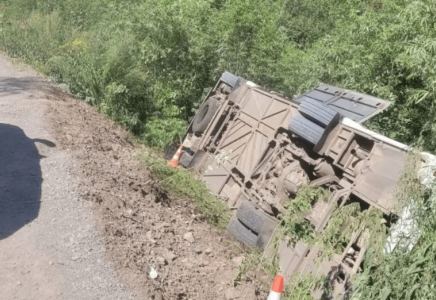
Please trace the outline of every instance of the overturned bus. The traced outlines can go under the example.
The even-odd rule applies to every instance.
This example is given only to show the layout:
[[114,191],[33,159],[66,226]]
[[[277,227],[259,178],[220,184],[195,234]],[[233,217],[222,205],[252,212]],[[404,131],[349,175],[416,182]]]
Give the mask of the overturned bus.
[[[365,128],[361,124],[389,106],[389,102],[367,95],[323,84],[295,99],[290,99],[266,90],[251,82],[226,72],[221,77],[216,86],[209,94],[189,126],[184,142],[185,149],[180,159],[180,165],[196,170],[212,192],[225,200],[235,213],[227,228],[239,240],[249,246],[265,248],[278,223],[278,216],[285,211],[286,203],[294,198],[306,185],[321,186],[331,191],[329,200],[316,202],[304,218],[312,227],[315,232],[322,232],[328,222],[335,208],[358,202],[362,210],[375,208],[388,217],[396,206],[393,196],[408,150],[407,146]],[[280,244],[279,250],[281,271],[290,281],[297,273],[310,274],[314,273],[326,275],[334,269],[339,270],[333,287],[335,296],[345,294],[349,278],[359,272],[368,245],[365,232],[355,232],[342,253],[335,253],[330,260],[317,264],[316,258],[321,250],[300,240],[294,245]],[[312,295],[318,299],[322,295],[315,290]]]

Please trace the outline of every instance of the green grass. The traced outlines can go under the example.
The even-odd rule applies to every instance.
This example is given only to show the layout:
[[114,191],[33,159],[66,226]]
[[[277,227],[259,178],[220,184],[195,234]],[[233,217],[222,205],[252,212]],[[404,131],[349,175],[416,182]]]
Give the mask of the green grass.
[[305,220],[304,215],[319,201],[327,201],[330,195],[328,191],[321,187],[307,186],[300,190],[297,196],[293,199],[287,202],[286,207],[286,212],[282,217],[282,231],[281,238],[290,245],[294,246],[297,241],[301,240],[307,243],[312,243],[316,238],[312,226]]
[[206,186],[205,183],[197,179],[195,173],[190,170],[182,168],[176,169],[169,166],[166,161],[157,157],[157,155],[151,150],[143,152],[139,157],[140,160],[150,167],[158,179],[161,186],[172,194],[192,202],[196,205],[196,209],[207,222],[220,229],[225,229],[230,219],[231,212],[227,205],[220,199],[211,193]]

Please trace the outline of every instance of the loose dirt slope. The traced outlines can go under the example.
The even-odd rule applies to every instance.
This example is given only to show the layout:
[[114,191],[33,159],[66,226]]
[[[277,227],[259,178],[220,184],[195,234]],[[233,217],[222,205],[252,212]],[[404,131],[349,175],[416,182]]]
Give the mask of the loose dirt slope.
[[[56,146],[46,142],[37,146],[41,157],[42,180],[41,207],[38,216],[25,222],[22,227],[0,241],[0,282],[9,282],[5,291],[20,299],[31,299],[20,294],[20,289],[24,288],[25,264],[31,262],[37,276],[42,264],[47,271],[47,280],[54,291],[45,291],[48,296],[31,295],[36,299],[60,298],[71,299],[125,299],[130,298],[146,299],[266,299],[264,292],[257,291],[256,284],[248,281],[233,289],[233,281],[242,254],[238,244],[227,234],[215,230],[194,216],[194,206],[190,202],[172,198],[162,190],[150,171],[135,158],[142,149],[132,143],[124,130],[98,113],[88,105],[65,94],[54,86],[40,79],[33,72],[29,78],[26,73],[13,71],[5,59],[0,57],[0,81],[7,83],[0,87],[1,106],[0,122],[19,125],[29,137],[51,140]],[[5,92],[8,88],[7,82],[24,76],[29,84],[20,88],[14,95]],[[158,277],[154,279],[148,277],[151,267],[157,271]],[[9,203],[0,198],[0,209]],[[68,269],[65,276],[57,276],[64,269]],[[35,250],[29,241],[34,241]],[[17,264],[23,266],[15,270]],[[36,279],[27,283],[32,285]]]

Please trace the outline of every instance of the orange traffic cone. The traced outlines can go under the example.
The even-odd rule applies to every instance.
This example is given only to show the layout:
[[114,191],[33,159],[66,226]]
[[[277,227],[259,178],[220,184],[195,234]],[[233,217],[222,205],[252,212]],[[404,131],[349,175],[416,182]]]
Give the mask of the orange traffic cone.
[[182,144],[169,162],[168,160],[168,164],[173,168],[178,168],[178,164],[181,154],[183,147],[183,145]]
[[274,280],[269,294],[267,300],[279,300],[281,299],[281,295],[283,291],[284,280],[283,276],[277,274]]

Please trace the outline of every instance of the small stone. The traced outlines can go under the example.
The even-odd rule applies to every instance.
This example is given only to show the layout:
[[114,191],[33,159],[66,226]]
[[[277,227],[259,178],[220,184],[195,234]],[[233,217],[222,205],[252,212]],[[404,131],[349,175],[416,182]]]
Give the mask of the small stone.
[[164,300],[163,296],[161,292],[156,292],[154,296],[154,300]]
[[18,280],[16,284],[21,286],[23,284],[19,281]]
[[79,255],[75,255],[71,257],[71,260],[74,261],[78,260],[80,257]]
[[112,144],[112,146],[111,147],[114,152],[118,152],[120,150],[121,146],[118,144]]
[[192,232],[187,232],[183,237],[184,239],[190,243],[194,243],[195,241],[195,240],[194,236]]
[[162,228],[166,228],[170,227],[170,224],[165,222],[162,222],[164,223],[160,223],[162,224],[158,227]]
[[174,253],[168,250],[167,250],[163,252],[163,255],[165,259],[169,262],[174,261],[177,257]]
[[149,231],[145,233],[147,234],[145,235],[148,240],[154,244],[155,242],[156,244],[156,240],[154,238],[153,240],[152,233],[153,232]]
[[49,264],[49,265],[53,265],[54,264],[50,259]]
[[239,257],[234,257],[232,260],[232,261],[235,265],[237,267],[241,266],[242,262],[243,262],[244,258],[243,256],[237,256]]
[[204,267],[209,265],[209,262],[207,261],[203,261],[199,263],[200,268],[201,267]]
[[212,253],[212,248],[208,247],[210,248],[208,248],[203,252],[207,255],[208,255]]
[[197,254],[201,254],[202,252],[199,248],[195,247],[190,247],[190,250],[195,253]]
[[164,259],[166,258],[160,257],[156,257],[156,260],[158,264],[162,265],[166,265],[167,263],[168,262]]

